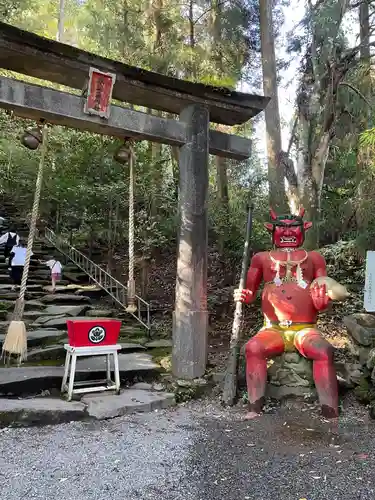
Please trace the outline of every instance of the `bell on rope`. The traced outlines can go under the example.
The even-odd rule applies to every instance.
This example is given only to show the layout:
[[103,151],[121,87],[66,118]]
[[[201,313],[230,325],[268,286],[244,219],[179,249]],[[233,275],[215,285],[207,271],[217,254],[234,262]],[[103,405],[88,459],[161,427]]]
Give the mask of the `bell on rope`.
[[120,163],[124,163],[123,164],[128,162],[130,158],[130,151],[129,147],[125,144],[122,144],[118,149],[115,154],[114,157],[114,159]]
[[40,129],[38,128],[33,128],[31,129],[26,129],[21,137],[21,141],[22,145],[23,145],[29,149],[34,150],[36,150],[42,142],[42,133]]

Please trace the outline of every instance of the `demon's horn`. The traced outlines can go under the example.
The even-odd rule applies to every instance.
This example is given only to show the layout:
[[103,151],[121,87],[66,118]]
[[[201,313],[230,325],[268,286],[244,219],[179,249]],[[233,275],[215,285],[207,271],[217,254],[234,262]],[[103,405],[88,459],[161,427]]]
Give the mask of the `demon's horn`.
[[305,213],[305,209],[301,206],[299,210],[299,217],[303,218]]
[[277,218],[277,216],[275,212],[272,208],[273,207],[270,207],[269,211],[270,213],[270,217],[271,215],[272,220],[276,220]]

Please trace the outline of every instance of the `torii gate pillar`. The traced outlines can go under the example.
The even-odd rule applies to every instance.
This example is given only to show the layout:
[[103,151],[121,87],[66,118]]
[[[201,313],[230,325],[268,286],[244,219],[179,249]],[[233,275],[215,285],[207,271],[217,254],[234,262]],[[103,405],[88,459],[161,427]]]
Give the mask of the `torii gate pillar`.
[[175,309],[173,317],[173,336],[172,369],[174,376],[189,379],[200,377],[205,373],[207,358],[208,324],[207,297],[208,216],[207,210],[208,196],[209,127],[209,110],[201,104],[193,104],[183,110],[179,119],[187,125],[187,142],[180,148],[179,163],[179,205],[180,223],[178,248]]

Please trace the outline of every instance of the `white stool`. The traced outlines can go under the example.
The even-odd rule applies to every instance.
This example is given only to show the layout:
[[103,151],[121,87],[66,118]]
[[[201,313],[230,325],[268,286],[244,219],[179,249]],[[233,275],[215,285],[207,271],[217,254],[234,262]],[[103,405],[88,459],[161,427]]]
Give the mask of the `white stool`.
[[[64,343],[64,348],[66,351],[65,369],[61,389],[61,393],[68,392],[68,401],[71,401],[73,394],[96,392],[100,392],[110,390],[115,390],[118,395],[120,391],[120,379],[118,355],[118,351],[121,350],[121,345],[96,346],[82,347],[74,347]],[[82,356],[95,356],[98,355],[106,355],[106,370],[107,376],[106,380],[94,381],[86,381],[74,383],[77,357]],[[111,379],[111,375],[110,356],[113,355],[114,367],[114,373],[115,383]],[[76,389],[75,387],[82,387]]]

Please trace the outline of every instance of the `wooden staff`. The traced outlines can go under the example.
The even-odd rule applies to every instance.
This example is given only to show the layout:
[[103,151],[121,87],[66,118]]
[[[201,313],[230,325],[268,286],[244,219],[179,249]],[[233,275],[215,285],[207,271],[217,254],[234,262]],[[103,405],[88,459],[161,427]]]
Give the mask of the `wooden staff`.
[[[224,382],[224,386],[222,400],[223,404],[232,406],[236,398],[237,391],[238,364],[240,349],[240,331],[242,316],[242,302],[238,301],[236,305],[232,328],[232,332],[230,344],[230,350]],[[239,289],[242,290],[246,288],[246,280],[250,259],[250,242],[252,233],[253,211],[253,205],[249,205],[248,212],[246,234],[242,262],[241,276],[240,278]]]

